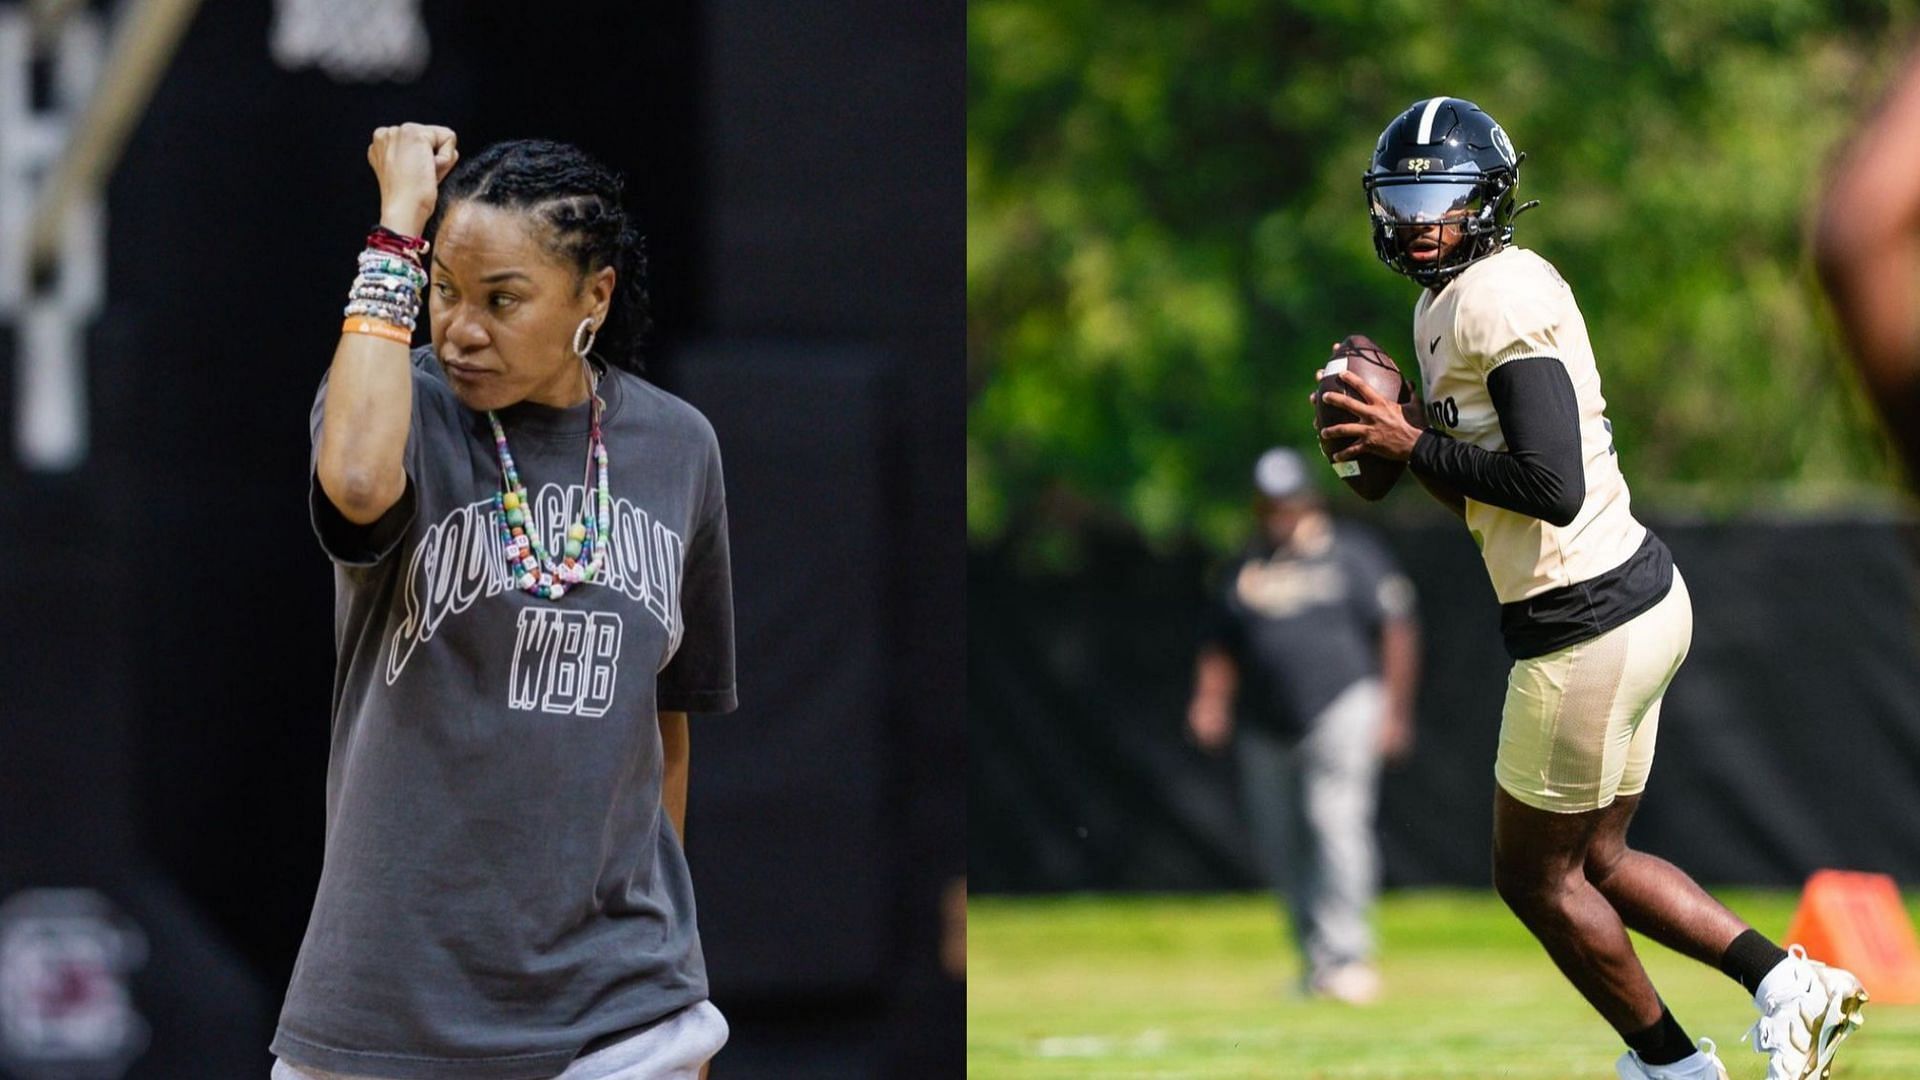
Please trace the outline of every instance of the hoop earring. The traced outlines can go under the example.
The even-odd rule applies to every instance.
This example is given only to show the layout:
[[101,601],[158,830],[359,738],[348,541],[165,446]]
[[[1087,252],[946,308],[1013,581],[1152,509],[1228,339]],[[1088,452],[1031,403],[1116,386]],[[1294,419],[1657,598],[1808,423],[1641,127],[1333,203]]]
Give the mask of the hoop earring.
[[[593,323],[593,318],[589,316],[577,327],[571,343],[575,354],[585,360],[590,352],[597,336],[597,329]],[[586,336],[585,344],[580,343],[583,331]]]

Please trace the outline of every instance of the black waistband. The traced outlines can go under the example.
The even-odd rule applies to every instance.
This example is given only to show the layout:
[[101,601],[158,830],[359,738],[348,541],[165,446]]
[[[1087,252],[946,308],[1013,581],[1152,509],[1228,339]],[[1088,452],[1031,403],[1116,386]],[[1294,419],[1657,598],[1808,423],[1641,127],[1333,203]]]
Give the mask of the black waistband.
[[1596,577],[1501,606],[1501,627],[1507,652],[1516,660],[1540,656],[1589,640],[1623,624],[1651,608],[1666,596],[1672,585],[1673,561],[1669,550],[1650,529],[1639,549],[1622,564]]

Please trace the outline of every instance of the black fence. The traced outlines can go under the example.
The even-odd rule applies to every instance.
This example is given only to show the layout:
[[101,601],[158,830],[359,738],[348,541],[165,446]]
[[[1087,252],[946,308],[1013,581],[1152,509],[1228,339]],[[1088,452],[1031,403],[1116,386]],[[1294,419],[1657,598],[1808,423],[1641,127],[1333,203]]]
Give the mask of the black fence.
[[[1663,707],[1654,774],[1631,835],[1636,845],[1674,859],[1705,882],[1787,885],[1819,867],[1866,868],[1920,881],[1920,639],[1916,639],[1914,528],[1886,520],[1655,522],[1687,578],[1696,618],[1692,650]],[[1182,737],[1206,561],[1192,553],[1159,560],[1126,545],[1107,545],[1070,579],[1022,573],[1005,553],[978,553],[969,564],[970,857],[975,891],[1211,889],[1253,887],[1260,879],[1241,824],[1233,770]],[[1472,542],[1456,523],[1394,528],[1385,536],[1419,589],[1424,649],[1416,754],[1384,777],[1380,824],[1387,885],[1488,884],[1494,759],[1508,660],[1500,644],[1497,606]]]

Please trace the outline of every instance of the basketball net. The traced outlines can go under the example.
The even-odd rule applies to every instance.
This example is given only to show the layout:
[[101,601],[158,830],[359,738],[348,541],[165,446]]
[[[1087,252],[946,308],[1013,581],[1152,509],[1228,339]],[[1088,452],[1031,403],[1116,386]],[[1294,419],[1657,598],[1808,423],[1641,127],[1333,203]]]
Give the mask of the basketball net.
[[293,71],[316,66],[338,82],[413,81],[421,75],[429,59],[429,42],[416,0],[275,0],[275,15],[271,33],[271,55],[283,69]]

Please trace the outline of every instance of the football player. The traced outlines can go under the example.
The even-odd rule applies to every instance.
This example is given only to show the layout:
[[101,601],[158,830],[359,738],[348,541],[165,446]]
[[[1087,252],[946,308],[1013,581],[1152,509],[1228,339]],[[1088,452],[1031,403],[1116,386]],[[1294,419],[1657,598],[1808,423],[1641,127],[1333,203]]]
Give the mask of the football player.
[[1502,632],[1512,659],[1495,768],[1494,876],[1497,890],[1570,981],[1628,1044],[1615,1069],[1624,1080],[1725,1079],[1710,1039],[1694,1045],[1655,991],[1632,946],[1626,928],[1728,973],[1752,994],[1761,1014],[1748,1036],[1769,1057],[1768,1080],[1801,1080],[1825,1070],[1841,1040],[1857,1027],[1866,994],[1855,976],[1779,948],[1707,894],[1682,869],[1627,845],[1626,832],[1648,779],[1663,696],[1690,646],[1692,618],[1687,589],[1664,543],[1632,516],[1584,320],[1565,281],[1544,258],[1512,243],[1515,216],[1519,155],[1495,120],[1468,100],[1437,96],[1414,104],[1383,130],[1364,180],[1377,255],[1389,268],[1424,287],[1414,309],[1414,343],[1425,392],[1424,429],[1350,372],[1325,400],[1355,417],[1321,431],[1323,440],[1356,439],[1336,460],[1370,454],[1406,462],[1423,485],[1466,520],[1502,605]]

